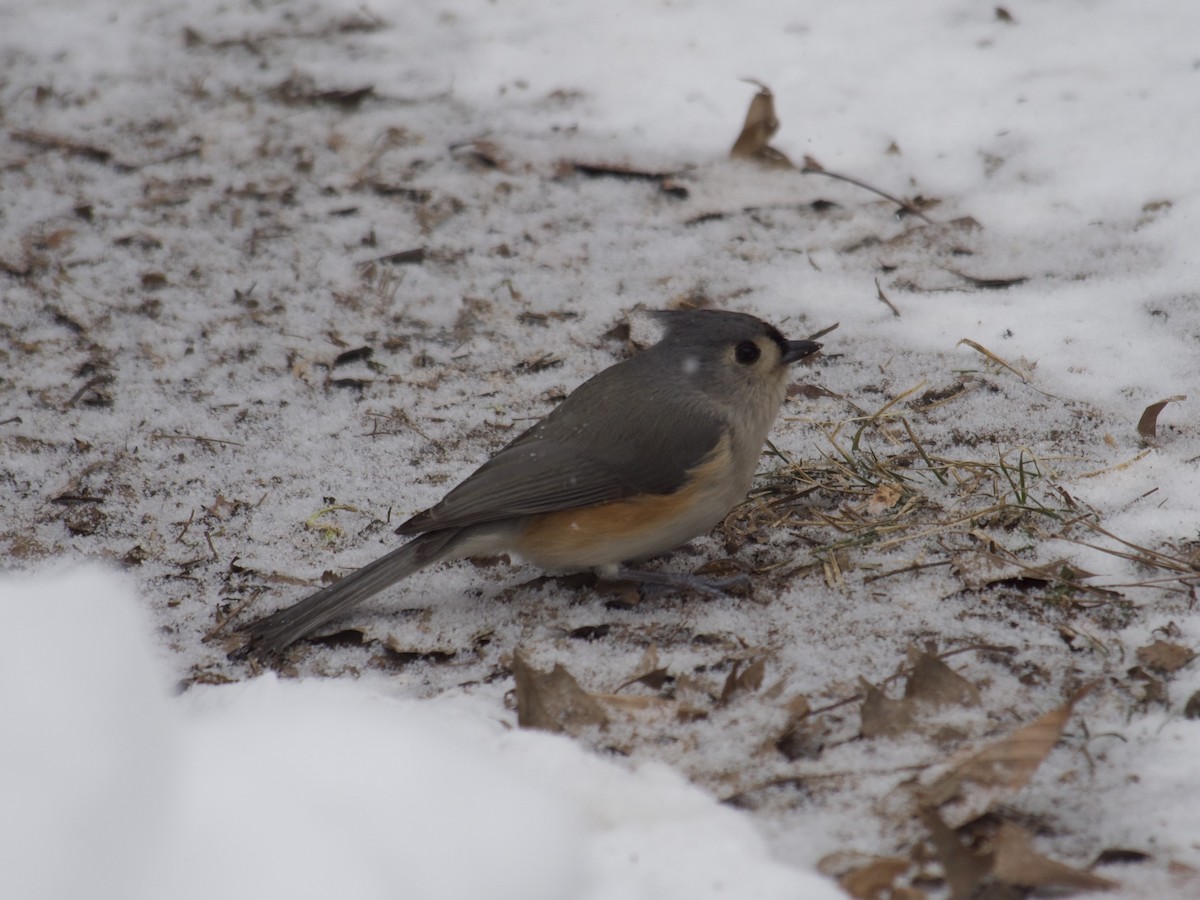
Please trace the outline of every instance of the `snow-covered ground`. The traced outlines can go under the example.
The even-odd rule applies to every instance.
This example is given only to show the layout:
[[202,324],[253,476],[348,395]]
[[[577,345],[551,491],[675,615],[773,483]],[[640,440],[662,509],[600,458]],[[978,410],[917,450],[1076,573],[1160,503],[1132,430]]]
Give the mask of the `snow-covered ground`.
[[[867,890],[864,879],[943,897],[946,854],[1001,849],[1006,826],[1026,829],[1043,855],[1118,883],[1113,897],[1200,894],[1199,697],[1200,484],[1200,306],[1194,237],[1200,229],[1199,5],[1181,2],[908,2],[439,2],[73,2],[0,5],[0,545],[6,559],[0,663],[0,896],[357,896],[812,897]],[[234,628],[395,547],[394,525],[430,504],[574,386],[631,351],[619,326],[636,310],[687,304],[752,311],[797,338],[837,325],[776,424],[757,499],[662,565],[682,571],[715,559],[755,572],[750,598],[628,597],[498,560],[429,569],[357,611],[335,639],[294,650],[276,675],[227,658]],[[1089,684],[1026,786],[1000,779],[976,820],[934,804],[963,844],[951,853],[912,787],[1056,709]],[[558,737],[517,728],[511,693],[516,654],[543,672],[561,663],[606,709],[608,722]],[[771,145],[919,204],[933,226],[843,181],[727,160],[756,86],[770,85],[781,126]],[[934,649],[959,677],[957,701],[933,711],[911,671],[916,649]],[[1039,869],[1032,883],[1088,887],[1087,878]],[[1152,439],[1136,429],[1146,407],[1179,395],[1160,412]],[[988,878],[1020,884],[991,856]]]

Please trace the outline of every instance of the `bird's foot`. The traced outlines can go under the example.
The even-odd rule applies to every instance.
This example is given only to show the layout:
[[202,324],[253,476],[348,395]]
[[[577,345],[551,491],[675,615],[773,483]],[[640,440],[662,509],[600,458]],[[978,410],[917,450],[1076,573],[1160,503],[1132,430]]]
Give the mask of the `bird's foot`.
[[699,593],[716,598],[726,598],[733,594],[744,594],[751,588],[751,579],[745,574],[713,579],[691,573],[685,573],[658,571],[649,571],[619,567],[613,572],[601,573],[601,577],[606,580],[633,582],[654,590],[674,590]]

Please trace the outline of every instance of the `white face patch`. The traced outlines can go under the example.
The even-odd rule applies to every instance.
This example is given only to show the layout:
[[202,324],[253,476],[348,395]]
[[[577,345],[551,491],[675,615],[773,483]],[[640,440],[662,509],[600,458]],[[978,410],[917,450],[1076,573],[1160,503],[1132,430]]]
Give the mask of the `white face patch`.
[[687,375],[692,375],[699,371],[700,365],[699,360],[693,356],[686,356],[682,363],[682,371]]

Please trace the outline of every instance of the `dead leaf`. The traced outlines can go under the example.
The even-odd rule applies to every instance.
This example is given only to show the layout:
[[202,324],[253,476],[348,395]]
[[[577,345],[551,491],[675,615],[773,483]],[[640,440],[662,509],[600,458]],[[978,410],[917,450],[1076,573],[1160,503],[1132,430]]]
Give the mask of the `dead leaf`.
[[962,900],[973,895],[975,889],[992,868],[993,859],[991,854],[973,852],[964,845],[954,830],[947,825],[933,809],[927,808],[921,811],[921,818],[927,828],[935,853],[942,865],[946,882],[950,890],[950,900]]
[[669,707],[673,701],[664,697],[639,695],[611,694],[592,694],[591,697],[599,703],[615,711],[622,712],[641,712],[647,710],[657,710]]
[[880,688],[869,684],[864,686],[865,696],[861,708],[861,732],[864,738],[895,737],[914,731],[917,726],[913,708],[913,702],[909,699],[894,700],[887,697]]
[[891,897],[894,881],[911,866],[911,861],[903,858],[895,857],[874,857],[870,862],[843,875],[837,880],[844,891],[857,900],[881,900],[885,897]]
[[659,647],[657,643],[653,643],[642,651],[642,659],[637,661],[636,675],[623,683],[616,689],[620,692],[632,684],[643,684],[655,690],[659,689],[666,680],[667,666],[659,666]]
[[752,661],[744,671],[740,670],[742,660],[735,660],[718,699],[718,706],[726,706],[734,695],[740,692],[753,692],[758,690],[762,684],[765,672],[765,660],[761,657]]
[[816,759],[821,756],[829,736],[829,727],[819,719],[810,717],[811,708],[807,698],[803,695],[797,695],[788,701],[789,720],[781,735],[773,741],[775,749],[791,762],[800,759]]
[[338,354],[333,361],[332,366],[334,368],[359,362],[368,362],[373,355],[373,348],[369,346],[361,346],[356,348],[348,350]]
[[931,388],[910,402],[911,407],[922,412],[934,409],[961,397],[977,388],[977,384],[967,383],[960,381],[949,387],[937,389]]
[[1196,653],[1188,647],[1156,639],[1154,643],[1138,648],[1136,654],[1138,662],[1144,667],[1151,670],[1166,673],[1174,672],[1190,663],[1196,657]]
[[880,484],[872,495],[867,501],[867,512],[874,517],[879,515],[895,506],[903,496],[903,491],[896,483],[886,482]]
[[781,152],[769,146],[769,141],[779,128],[779,122],[775,114],[772,91],[766,86],[756,82],[750,82],[758,85],[760,90],[751,101],[742,129],[730,151],[730,157],[734,159],[746,159],[778,167],[794,168],[790,160]]
[[689,190],[679,179],[679,173],[645,170],[626,164],[589,163],[575,162],[567,165],[570,170],[589,177],[612,177],[625,180],[656,182],[662,192],[674,198],[685,199],[689,194]]
[[1200,874],[1199,870],[1187,864],[1175,860],[1171,860],[1168,865],[1168,873],[1175,879],[1195,882]]
[[1014,791],[1024,786],[1057,743],[1076,704],[1094,688],[1094,683],[1079,691],[1065,703],[1002,739],[977,752],[945,773],[923,792],[922,804],[930,809],[939,806],[958,796],[964,785],[971,784]]
[[[952,829],[930,808],[921,812],[921,819],[928,829],[935,853],[942,864],[951,900],[985,896],[979,890],[984,882],[1026,889],[1048,888],[1086,890],[1106,890],[1118,886],[1115,882],[1063,864],[1037,853],[1032,847],[1032,836],[1023,828],[1011,822],[1001,821],[990,846],[981,852],[969,848],[956,831]],[[997,892],[996,896],[1009,896],[1009,892]]]
[[1159,415],[1168,404],[1174,402],[1182,402],[1187,400],[1187,395],[1177,395],[1147,406],[1137,425],[1137,433],[1146,440],[1154,440],[1157,436],[1157,420]]
[[562,364],[564,358],[549,351],[543,351],[534,354],[518,362],[516,366],[517,371],[532,372],[539,372]]
[[1152,675],[1141,666],[1134,666],[1127,670],[1127,675],[1132,681],[1141,683],[1143,689],[1138,701],[1144,705],[1157,704],[1166,704],[1168,700],[1167,688],[1164,681]]
[[1148,853],[1134,849],[1119,847],[1110,847],[1101,851],[1092,863],[1091,867],[1106,865],[1130,865],[1153,861],[1154,857]]
[[403,642],[394,635],[389,633],[382,642],[387,654],[386,658],[381,661],[389,667],[404,666],[417,662],[424,662],[432,664],[444,664],[454,659],[457,651],[452,648],[448,649],[419,647]]
[[823,387],[805,384],[792,383],[787,386],[787,397],[792,398],[799,397],[808,400],[813,400],[823,398],[842,399],[841,395],[839,395]]
[[970,707],[979,705],[981,697],[978,690],[973,684],[949,667],[943,660],[928,652],[921,652],[914,663],[905,687],[905,698],[916,702],[933,706],[945,706],[954,705]]
[[660,690],[670,679],[669,668],[664,666],[643,671],[619,685],[617,689],[618,692],[631,685],[637,683],[642,684],[654,690]]
[[1011,822],[1001,822],[994,844],[994,860],[992,873],[999,880],[1007,884],[1028,888],[1060,888],[1082,890],[1108,890],[1117,887],[1117,883],[1085,871],[1077,869],[1038,854],[1032,847],[1032,835],[1025,829]]
[[829,728],[814,720],[806,719],[789,728],[775,743],[775,747],[789,763],[799,760],[820,760],[829,739]]
[[427,250],[423,246],[412,249],[394,252],[360,263],[360,267],[374,263],[382,263],[392,265],[419,264],[426,260]]
[[469,158],[486,168],[497,169],[501,171],[510,171],[512,167],[509,161],[496,143],[487,139],[482,139],[453,147],[452,151],[467,149]]
[[518,716],[518,723],[521,727],[536,728],[549,731],[574,733],[586,725],[606,725],[608,717],[597,701],[582,689],[574,677],[559,663],[548,673],[535,670],[518,653],[513,660]]
[[996,290],[1005,289],[1022,284],[1029,280],[1029,276],[976,276],[947,267],[941,267],[946,271],[962,279],[972,286],[981,289]]
[[324,88],[317,86],[314,80],[307,76],[293,74],[269,92],[270,96],[285,104],[298,105],[326,103],[349,109],[355,108],[374,94],[374,85],[363,85],[350,88]]
[[1200,719],[1200,690],[1196,690],[1189,698],[1184,706],[1183,714],[1186,719],[1193,720]]
[[674,697],[677,704],[676,717],[679,722],[697,721],[707,718],[713,703],[714,692],[710,685],[690,675],[682,674],[676,680],[674,688]]

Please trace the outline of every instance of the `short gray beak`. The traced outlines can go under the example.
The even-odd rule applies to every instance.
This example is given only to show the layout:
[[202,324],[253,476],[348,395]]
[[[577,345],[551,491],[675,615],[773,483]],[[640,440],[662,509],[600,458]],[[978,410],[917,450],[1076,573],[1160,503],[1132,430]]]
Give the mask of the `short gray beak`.
[[797,361],[803,358],[811,355],[821,349],[822,344],[812,341],[807,340],[793,341],[785,341],[785,346],[782,355],[781,362],[786,365]]

